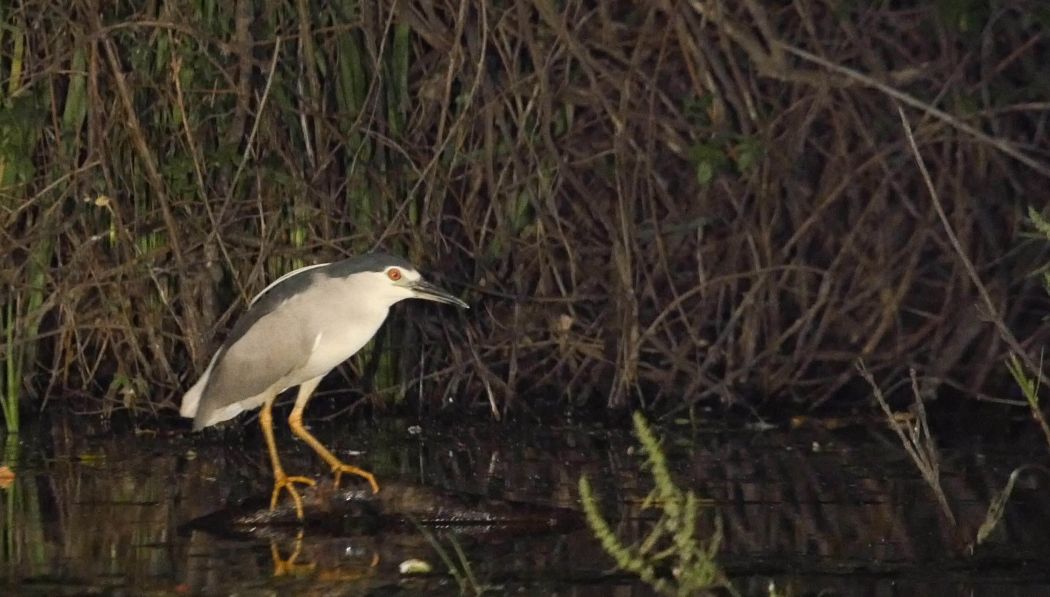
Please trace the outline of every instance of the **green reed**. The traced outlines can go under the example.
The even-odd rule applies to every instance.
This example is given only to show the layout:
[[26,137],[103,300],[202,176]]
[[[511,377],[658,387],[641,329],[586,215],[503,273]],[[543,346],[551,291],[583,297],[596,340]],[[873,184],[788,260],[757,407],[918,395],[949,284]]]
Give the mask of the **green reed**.
[[[0,408],[7,431],[17,431],[20,426],[20,404],[36,355],[36,337],[41,317],[40,311],[44,298],[44,289],[53,242],[46,230],[48,223],[38,211],[26,211],[20,224],[28,229],[35,227],[42,231],[28,239],[20,268],[15,270],[18,281],[12,283],[0,298],[0,314],[4,343],[0,356],[3,360],[2,375],[0,379]],[[8,82],[0,86],[0,204],[15,210],[21,206],[19,199],[25,200],[29,182],[38,174],[31,155],[42,136],[48,93],[41,85],[29,86],[25,70],[27,33],[22,22],[0,26],[0,34],[11,38],[11,55],[6,71],[0,70]]]

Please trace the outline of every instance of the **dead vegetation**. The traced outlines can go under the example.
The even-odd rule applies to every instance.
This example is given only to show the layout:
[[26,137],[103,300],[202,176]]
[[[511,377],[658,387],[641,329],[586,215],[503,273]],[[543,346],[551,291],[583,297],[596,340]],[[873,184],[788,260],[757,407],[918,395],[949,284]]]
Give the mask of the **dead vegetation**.
[[[935,9],[924,3],[839,5],[822,2],[482,2],[312,3],[307,2],[155,3],[140,11],[124,5],[20,0],[7,11],[0,40],[0,203],[4,345],[5,393],[86,398],[89,411],[161,407],[184,386],[252,294],[290,267],[379,247],[405,254],[477,305],[468,319],[446,323],[406,308],[377,347],[352,363],[374,389],[394,388],[430,402],[461,395],[501,413],[544,392],[617,408],[635,400],[662,410],[709,401],[819,408],[857,379],[852,363],[860,357],[881,379],[902,378],[910,367],[921,370],[927,394],[947,386],[977,396],[996,393],[1008,347],[981,313],[992,310],[1031,355],[1045,342],[1045,298],[1032,271],[1049,260],[1045,246],[1021,238],[1026,207],[1046,208],[1048,104],[1035,76],[1049,60],[1048,20],[1036,1]],[[896,104],[904,105],[939,204],[934,204],[900,125]]]

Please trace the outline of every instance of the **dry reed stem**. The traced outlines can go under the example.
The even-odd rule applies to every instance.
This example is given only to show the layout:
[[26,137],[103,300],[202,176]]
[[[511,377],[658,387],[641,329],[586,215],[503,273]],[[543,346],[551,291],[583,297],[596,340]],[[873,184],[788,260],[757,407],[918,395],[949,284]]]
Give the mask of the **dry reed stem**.
[[[152,12],[132,7],[78,4],[57,12],[38,0],[25,0],[7,24],[24,23],[31,54],[22,72],[22,97],[39,97],[31,169],[0,189],[0,271],[16,295],[29,296],[28,255],[46,239],[56,239],[43,294],[51,298],[40,338],[36,394],[45,388],[97,396],[92,409],[123,408],[113,380],[131,379],[161,406],[178,392],[255,291],[296,263],[330,260],[378,246],[410,257],[477,306],[466,320],[443,321],[435,310],[400,309],[384,346],[404,359],[391,358],[374,396],[416,387],[421,400],[439,401],[453,389],[468,403],[502,415],[537,398],[615,406],[637,402],[668,412],[710,402],[790,410],[849,402],[857,357],[893,378],[915,363],[933,386],[1001,400],[1003,342],[971,310],[976,297],[1026,347],[1040,338],[1041,289],[1025,277],[1048,253],[1015,238],[1021,206],[1045,187],[1043,172],[1008,158],[997,138],[1034,159],[1047,149],[1039,102],[1018,85],[1050,51],[1023,19],[1006,13],[980,35],[981,52],[926,8],[904,13],[866,6],[835,15],[819,3],[660,2],[621,8],[594,2],[483,4],[458,1],[331,5],[307,11],[301,2],[229,3],[210,16],[189,5],[165,5]],[[929,178],[916,169],[884,101],[890,90],[869,86],[865,76],[916,99],[939,126],[916,131]],[[78,74],[86,79],[88,99],[83,127],[62,129],[67,89]],[[350,364],[348,380],[377,367],[381,355],[367,354]],[[834,58],[848,73],[807,59],[794,50]],[[938,191],[940,206],[912,198],[929,184]],[[963,249],[987,296],[977,289],[958,248]],[[84,70],[70,68],[79,48],[87,48]],[[0,46],[0,71],[11,60]]]
[[956,520],[941,484],[940,475],[940,458],[929,428],[925,409],[915,371],[911,370],[912,391],[915,409],[915,421],[910,425],[903,423],[893,412],[873,376],[868,370],[862,360],[858,360],[855,367],[872,389],[873,395],[886,417],[887,422],[897,435],[912,461],[935,496],[943,514],[953,527],[957,526]]
[[916,143],[911,127],[902,109],[898,106],[898,113],[916,162],[935,208],[939,219],[949,240],[971,281],[977,290],[986,310],[985,314],[993,323],[997,329],[1001,338],[1005,340],[1014,354],[1019,356],[1025,364],[1043,383],[1050,384],[1042,369],[1021,345],[1000,316],[994,302],[952,228]]

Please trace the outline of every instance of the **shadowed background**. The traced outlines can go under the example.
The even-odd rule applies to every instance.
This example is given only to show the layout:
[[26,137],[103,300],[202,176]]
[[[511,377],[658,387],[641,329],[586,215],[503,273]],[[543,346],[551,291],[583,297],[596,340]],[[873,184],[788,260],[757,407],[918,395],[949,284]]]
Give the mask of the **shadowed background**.
[[719,403],[792,410],[835,404],[858,378],[851,364],[861,356],[880,379],[895,380],[915,366],[931,392],[948,386],[967,396],[1003,393],[1005,347],[977,307],[978,293],[945,235],[900,125],[895,102],[903,102],[950,223],[1007,326],[1035,352],[1046,300],[1032,272],[1047,261],[1046,243],[1026,241],[1025,209],[1045,207],[1047,134],[1048,9],[1037,2],[762,3],[756,2],[401,2],[219,1],[128,3],[21,0],[0,11],[0,265],[4,404],[35,413],[48,401],[70,401],[83,413],[164,412],[200,371],[250,297],[288,269],[380,247],[403,255],[476,307],[464,318],[425,308],[399,309],[379,338],[330,381],[381,399],[408,398],[429,409],[453,397],[498,413],[552,394],[567,404],[616,407],[640,403],[655,409]]

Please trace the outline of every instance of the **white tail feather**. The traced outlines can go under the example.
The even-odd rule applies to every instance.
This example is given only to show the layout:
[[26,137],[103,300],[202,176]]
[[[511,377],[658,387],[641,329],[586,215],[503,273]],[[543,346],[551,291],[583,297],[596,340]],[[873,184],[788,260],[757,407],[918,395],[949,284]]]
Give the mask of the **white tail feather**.
[[197,382],[184,394],[180,409],[180,416],[187,418],[194,418],[197,412],[200,400],[218,356],[220,356],[218,350],[213,357],[207,369]]

